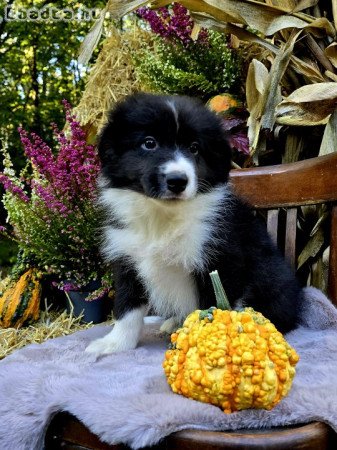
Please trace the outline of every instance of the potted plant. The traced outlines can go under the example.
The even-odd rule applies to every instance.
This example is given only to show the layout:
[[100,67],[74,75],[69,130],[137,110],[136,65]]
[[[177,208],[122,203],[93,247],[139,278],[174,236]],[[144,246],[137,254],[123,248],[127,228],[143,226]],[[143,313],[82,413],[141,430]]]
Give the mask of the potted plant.
[[[1,227],[0,232],[17,241],[21,252],[42,272],[53,277],[55,285],[67,293],[67,298],[72,299],[71,291],[83,292],[87,302],[103,303],[102,298],[111,289],[111,281],[107,269],[100,257],[99,249],[98,230],[101,223],[101,213],[95,204],[96,194],[96,181],[99,170],[99,160],[94,146],[87,144],[85,133],[71,111],[70,105],[64,100],[67,126],[67,135],[54,125],[55,149],[51,149],[38,135],[18,129],[27,159],[27,167],[17,177],[9,153],[4,149],[4,171],[0,175],[0,181],[5,189],[3,203],[7,211],[9,227]],[[94,287],[97,292],[88,297],[88,292]],[[81,311],[75,306],[75,312]],[[97,316],[94,321],[100,321]]]

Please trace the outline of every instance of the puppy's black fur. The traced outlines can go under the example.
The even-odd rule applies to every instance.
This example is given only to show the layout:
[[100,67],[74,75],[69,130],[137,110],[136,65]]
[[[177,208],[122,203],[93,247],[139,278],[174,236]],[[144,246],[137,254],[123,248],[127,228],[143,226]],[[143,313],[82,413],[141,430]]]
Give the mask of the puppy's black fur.
[[[219,118],[196,100],[184,97],[157,96],[146,94],[137,94],[127,98],[112,111],[108,122],[100,136],[99,151],[102,167],[101,193],[116,189],[128,190],[158,201],[170,208],[175,203],[191,202],[194,198],[219,188],[226,190],[226,199],[220,207],[221,213],[216,215],[216,223],[212,229],[212,235],[202,243],[203,264],[190,267],[189,272],[197,287],[200,309],[216,305],[209,275],[210,271],[217,269],[232,306],[251,306],[271,320],[281,332],[286,332],[296,327],[301,300],[301,289],[293,273],[271,241],[264,226],[245,203],[231,192],[228,182],[231,153]],[[109,260],[113,260],[116,286],[115,313],[117,319],[121,319],[127,312],[148,302],[150,287],[144,281],[130,254],[112,256],[110,252],[105,252]],[[180,175],[174,179],[175,187],[170,186],[169,175],[163,173],[162,169],[177,153],[194,168],[196,179],[196,191],[186,198],[180,187]],[[109,205],[105,202],[108,218],[107,227],[125,229],[125,223],[109,214]],[[109,234],[106,233],[105,246],[109,247]]]

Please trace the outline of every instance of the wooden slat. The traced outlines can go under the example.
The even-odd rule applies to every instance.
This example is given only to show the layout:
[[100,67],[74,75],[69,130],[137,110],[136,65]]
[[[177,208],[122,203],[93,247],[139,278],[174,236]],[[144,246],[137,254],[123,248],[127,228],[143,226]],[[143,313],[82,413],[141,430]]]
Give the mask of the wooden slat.
[[307,204],[315,204],[337,200],[337,152],[331,154],[298,162],[265,167],[259,167],[247,169],[240,169],[232,170],[230,174],[230,179],[236,193],[245,199],[256,208],[272,208],[297,206]]
[[278,236],[278,222],[279,210],[277,209],[270,209],[272,210],[268,210],[267,217],[267,230],[275,245],[277,246]]
[[285,242],[285,257],[290,265],[294,270],[296,267],[296,235],[297,213],[297,208],[289,208],[287,211],[286,221]]
[[174,433],[165,439],[166,447],[162,446],[167,450],[218,450],[222,449],[251,450],[291,450],[322,450],[333,449],[329,445],[329,440],[331,433],[327,425],[322,423],[315,422],[308,424],[300,425],[293,428],[281,428],[254,430],[239,430],[236,432],[219,432],[192,430],[186,430]]
[[337,306],[337,204],[332,209],[331,226],[330,249],[329,267],[328,286],[328,293],[329,297],[333,303]]
[[[171,434],[162,440],[158,445],[151,447],[152,450],[189,450],[250,449],[281,450],[290,449],[313,450],[336,450],[336,436],[328,425],[316,421],[308,424],[279,428],[255,430],[239,430],[235,432],[227,432],[207,431],[188,429]],[[53,418],[46,433],[45,450],[67,449],[104,450],[126,450],[130,448],[121,444],[111,445],[104,443],[76,418],[65,412],[60,412]]]

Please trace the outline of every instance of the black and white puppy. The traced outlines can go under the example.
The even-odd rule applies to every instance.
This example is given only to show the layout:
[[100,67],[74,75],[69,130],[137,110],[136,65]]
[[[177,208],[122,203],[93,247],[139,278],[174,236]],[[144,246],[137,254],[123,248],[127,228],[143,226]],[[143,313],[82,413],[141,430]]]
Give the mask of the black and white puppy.
[[98,355],[135,348],[138,342],[144,316],[149,308],[167,319],[161,331],[172,332],[191,311],[216,305],[209,275],[210,271],[217,269],[231,304],[235,308],[251,306],[269,318],[281,332],[287,332],[296,326],[301,296],[300,287],[293,274],[272,243],[265,229],[246,204],[234,195],[228,182],[231,153],[219,118],[196,100],[185,97],[136,94],[127,98],[112,111],[108,121],[100,136],[99,151],[102,167],[100,182],[100,200],[106,212],[103,251],[105,258],[113,264],[116,294],[114,312],[117,322],[108,335],[91,343],[86,350]]

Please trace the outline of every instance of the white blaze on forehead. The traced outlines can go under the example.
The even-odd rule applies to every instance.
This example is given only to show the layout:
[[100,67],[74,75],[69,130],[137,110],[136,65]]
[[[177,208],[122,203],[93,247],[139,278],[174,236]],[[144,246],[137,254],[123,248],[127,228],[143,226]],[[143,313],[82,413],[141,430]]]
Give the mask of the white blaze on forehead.
[[169,100],[168,99],[167,104],[171,110],[175,119],[176,124],[177,128],[177,133],[179,129],[179,127],[178,112],[175,105],[173,100]]
[[160,170],[162,174],[167,175],[171,173],[176,172],[186,175],[188,180],[187,185],[185,189],[180,196],[183,198],[190,198],[196,195],[197,189],[197,176],[195,167],[193,163],[187,158],[177,151],[175,154],[175,158],[167,162],[161,166]]

